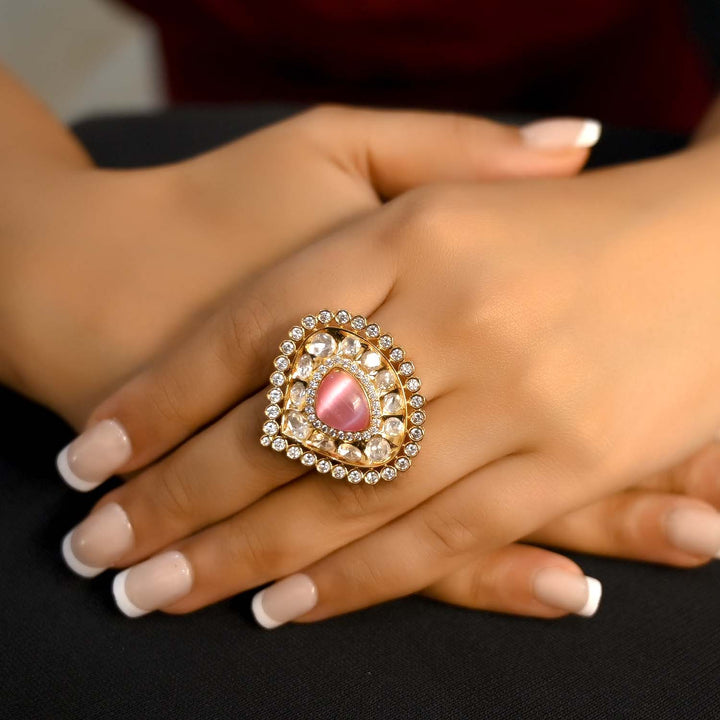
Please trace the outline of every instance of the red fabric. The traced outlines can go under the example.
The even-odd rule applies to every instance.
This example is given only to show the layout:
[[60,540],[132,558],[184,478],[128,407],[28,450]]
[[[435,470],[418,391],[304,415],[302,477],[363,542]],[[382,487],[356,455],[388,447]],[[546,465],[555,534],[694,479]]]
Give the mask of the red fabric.
[[691,38],[681,0],[395,0],[127,0],[156,20],[162,39],[170,98],[182,102],[267,101],[334,102],[463,110],[477,112],[511,111],[594,116],[619,125],[685,131],[693,128],[711,101],[713,92],[709,67]]

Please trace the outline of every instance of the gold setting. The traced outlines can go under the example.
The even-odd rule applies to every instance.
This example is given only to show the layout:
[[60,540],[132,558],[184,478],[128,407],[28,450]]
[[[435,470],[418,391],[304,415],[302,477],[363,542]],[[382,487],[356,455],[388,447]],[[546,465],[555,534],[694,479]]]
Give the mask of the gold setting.
[[[419,392],[422,384],[404,350],[395,344],[391,335],[382,332],[377,324],[367,322],[365,317],[340,310],[334,313],[324,310],[314,315],[304,316],[298,325],[292,327],[279,347],[280,353],[275,359],[267,396],[270,403],[266,408],[260,443],[270,448],[336,479],[346,479],[352,483],[376,484],[380,479],[390,481],[409,468],[420,449],[425,418],[425,399]],[[317,389],[325,376],[337,368],[354,376],[365,395],[370,411],[370,426],[363,430],[349,433],[325,425],[315,414],[314,402]]]

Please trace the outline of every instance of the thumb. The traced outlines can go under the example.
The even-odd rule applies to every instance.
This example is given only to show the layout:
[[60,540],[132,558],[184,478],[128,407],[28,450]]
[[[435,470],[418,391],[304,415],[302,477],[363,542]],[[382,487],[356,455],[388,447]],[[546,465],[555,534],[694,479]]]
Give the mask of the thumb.
[[386,111],[329,106],[316,109],[314,113],[324,146],[328,148],[334,160],[359,173],[384,197],[393,197],[413,187],[431,182],[574,175],[583,167],[589,157],[589,150],[599,139],[602,125],[596,120],[573,118],[559,118],[537,121],[520,128],[466,115],[412,111]]

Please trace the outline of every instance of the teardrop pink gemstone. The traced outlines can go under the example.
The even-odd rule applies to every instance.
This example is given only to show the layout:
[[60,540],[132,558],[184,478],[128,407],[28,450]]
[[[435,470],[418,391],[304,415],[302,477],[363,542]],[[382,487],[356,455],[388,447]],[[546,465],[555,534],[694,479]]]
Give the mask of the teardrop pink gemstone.
[[320,383],[316,392],[315,413],[322,422],[333,428],[346,432],[358,432],[366,429],[370,423],[370,410],[368,400],[358,380],[345,370],[335,369],[327,374]]

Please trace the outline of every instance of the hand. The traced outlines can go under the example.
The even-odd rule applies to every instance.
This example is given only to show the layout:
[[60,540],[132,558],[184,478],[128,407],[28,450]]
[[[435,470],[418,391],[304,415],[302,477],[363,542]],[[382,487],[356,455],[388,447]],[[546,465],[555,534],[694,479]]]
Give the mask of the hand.
[[324,232],[378,208],[382,201],[416,185],[443,179],[495,179],[499,177],[573,174],[587,159],[587,137],[577,139],[587,125],[580,120],[531,126],[524,131],[483,120],[449,115],[322,108],[312,110],[189,161],[148,170],[108,171],[95,169],[79,152],[66,151],[54,164],[19,168],[33,179],[24,183],[16,172],[3,190],[0,317],[7,357],[1,380],[59,412],[79,428],[98,401],[207,314],[228,290]]
[[[300,569],[299,583],[316,604],[293,608],[298,620],[315,620],[423,589],[465,565],[551,523],[553,519],[671,468],[709,443],[720,422],[720,399],[707,390],[718,386],[720,349],[713,328],[720,311],[715,285],[716,243],[703,221],[713,209],[706,204],[712,167],[707,155],[689,152],[671,158],[564,180],[506,183],[500,186],[457,185],[412,191],[378,212],[307,247],[248,284],[184,346],[138,376],[95,411],[90,426],[114,417],[132,441],[108,472],[147,469],[100,501],[94,512],[113,503],[133,527],[115,565],[128,566],[164,548],[171,550],[121,576],[124,590],[138,608],[185,612]],[[302,308],[346,306],[349,297],[354,307],[397,335],[424,377],[428,420],[423,452],[407,476],[376,486],[354,486],[317,475],[257,446],[256,431],[266,401],[261,387],[280,339]],[[678,253],[676,227],[693,228],[693,253]],[[706,551],[657,558],[689,565],[712,554]],[[718,529],[710,506],[694,504],[706,512],[705,539]],[[92,450],[92,429],[76,447],[79,461]],[[157,572],[175,570],[174,585],[157,586]],[[648,512],[662,534],[665,514]],[[682,297],[676,291],[678,274],[684,279]],[[190,435],[223,413],[208,429]],[[184,440],[168,457],[155,461]]]

